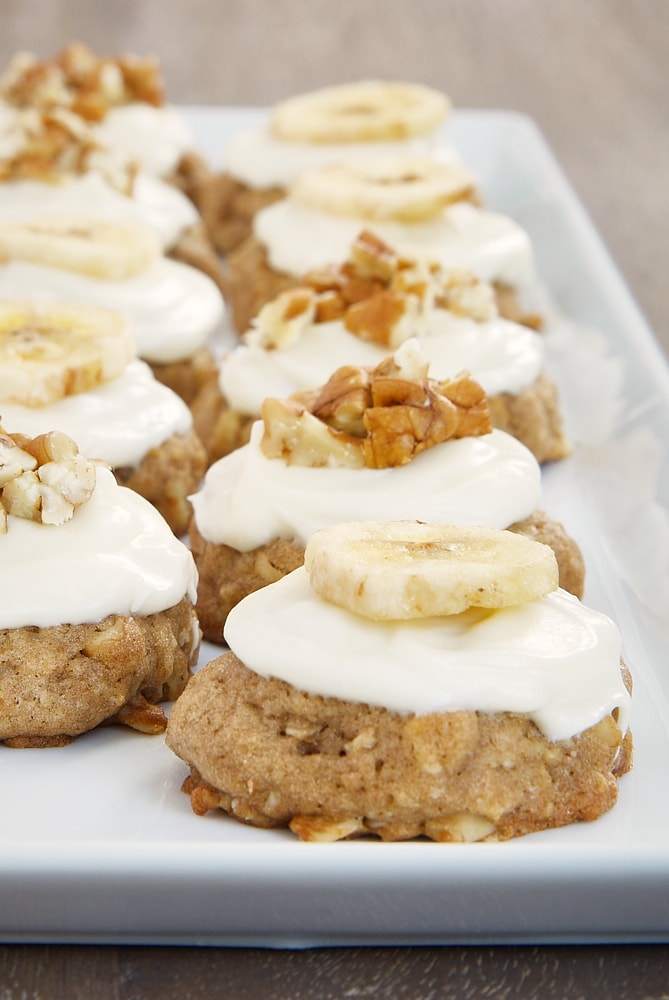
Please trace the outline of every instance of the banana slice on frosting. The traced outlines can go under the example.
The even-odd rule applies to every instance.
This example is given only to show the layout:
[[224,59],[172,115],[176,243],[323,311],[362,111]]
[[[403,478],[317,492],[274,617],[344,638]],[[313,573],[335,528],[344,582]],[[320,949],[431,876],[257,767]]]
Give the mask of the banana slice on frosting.
[[0,259],[17,259],[37,264],[68,270],[111,281],[123,280],[142,273],[151,266],[161,253],[158,237],[150,230],[134,225],[67,214],[54,214],[19,223],[0,224]]
[[473,198],[476,189],[475,178],[468,170],[456,163],[447,163],[426,157],[404,156],[330,165],[304,174],[296,181],[291,190],[291,198],[299,204],[337,216],[349,216],[374,221],[420,222],[438,217],[446,206],[456,201]]
[[92,306],[2,301],[0,305],[0,404],[4,402],[36,407],[54,403],[68,396],[87,391],[119,375],[134,358],[136,353],[133,335],[128,322],[121,314]]
[[450,111],[450,102],[444,94],[424,85],[393,81],[364,80],[353,83],[324,88],[286,100],[275,107],[271,121],[271,130],[276,137],[283,140],[313,143],[350,143],[400,140],[427,134],[440,126]]
[[510,531],[477,526],[442,526],[409,521],[347,522],[319,530],[309,539],[305,554],[305,565],[313,590],[328,601],[364,617],[375,620],[403,620],[457,614],[471,607],[496,608],[520,605],[539,600],[558,588],[558,569],[554,551],[548,546]]

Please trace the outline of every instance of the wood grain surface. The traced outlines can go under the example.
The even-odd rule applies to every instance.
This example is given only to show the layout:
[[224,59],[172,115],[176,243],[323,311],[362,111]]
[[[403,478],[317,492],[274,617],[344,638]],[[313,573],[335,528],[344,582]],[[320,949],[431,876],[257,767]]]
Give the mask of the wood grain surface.
[[424,81],[449,93],[456,107],[512,109],[528,114],[537,121],[590,214],[662,345],[669,354],[669,302],[663,277],[669,249],[669,4],[664,0],[339,0],[154,0],[116,0],[108,5],[87,0],[1,0],[0,63],[21,47],[49,56],[73,38],[82,38],[104,53],[125,50],[157,53],[164,67],[170,99],[179,103],[266,104],[308,88],[365,76],[386,76]]
[[[669,297],[666,290],[669,216],[669,0],[339,0],[119,0],[106,4],[74,0],[0,0],[0,64],[22,47],[48,56],[76,37],[102,51],[155,52],[163,62],[170,99],[177,103],[269,104],[282,97],[328,83],[369,76],[420,80],[448,91],[457,107],[513,108],[535,118],[588,210],[664,349],[669,354]],[[226,996],[232,998],[438,998],[669,998],[669,949],[665,945],[593,947],[353,948],[309,951],[24,945],[0,945],[0,999],[127,1000]]]

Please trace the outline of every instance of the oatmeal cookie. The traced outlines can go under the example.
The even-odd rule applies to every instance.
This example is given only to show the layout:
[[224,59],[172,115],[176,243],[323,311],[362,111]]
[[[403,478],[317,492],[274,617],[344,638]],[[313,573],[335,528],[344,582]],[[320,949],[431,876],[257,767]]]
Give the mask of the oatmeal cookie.
[[227,282],[224,276],[221,262],[208,236],[203,222],[199,222],[182,232],[177,241],[167,252],[167,256],[173,259],[189,265],[201,271],[213,280],[222,292],[226,292]]
[[229,546],[209,542],[203,538],[192,518],[189,529],[190,546],[198,569],[199,579],[196,609],[204,637],[213,643],[221,643],[223,639],[223,629],[228,613],[244,596],[281,578],[302,564],[304,557],[304,547],[293,540],[277,538],[269,543],[249,552],[242,552]]
[[151,362],[150,366],[156,379],[168,387],[183,399],[190,407],[204,388],[217,373],[217,367],[211,348],[204,346],[196,351],[191,357],[178,361],[163,363]]
[[166,723],[158,702],[174,699],[181,693],[197,658],[197,624],[190,600],[184,597],[179,604],[165,611],[146,616],[111,615],[96,623],[76,625],[66,624],[44,628],[27,627],[0,630],[0,740],[14,747],[65,745],[75,737],[103,723],[121,723],[148,733],[163,731]]
[[204,383],[190,405],[195,429],[206,450],[209,464],[213,464],[217,460],[230,453],[248,442],[252,424],[257,417],[243,414],[229,407],[219,387],[217,372]]
[[[523,443],[541,463],[563,459],[570,454],[571,448],[565,435],[556,385],[544,372],[526,389],[516,394],[506,393],[489,396],[488,401],[493,426],[510,434]],[[229,406],[218,384],[218,378],[214,377],[205,383],[191,404],[195,428],[207,452],[209,464],[239,448],[248,442],[252,424],[258,417],[240,413]]]
[[261,209],[285,196],[285,189],[280,187],[261,188],[253,188],[234,178],[226,172],[213,173],[198,184],[193,199],[201,215],[210,240],[218,253],[226,255],[231,253],[245,241],[252,233],[253,216]]
[[135,468],[114,468],[114,474],[118,483],[133,490],[152,503],[163,516],[176,535],[184,534],[192,512],[187,498],[199,485],[207,464],[206,451],[193,429],[182,435],[174,435],[157,447],[151,449]]
[[192,768],[183,786],[197,815],[218,807],[242,822],[262,827],[289,826],[301,839],[328,840],[372,834],[389,841],[425,836],[438,841],[501,840],[575,822],[594,820],[616,803],[618,778],[631,768],[632,743],[629,733],[624,739],[612,715],[573,738],[550,742],[526,715],[461,711],[428,715],[398,714],[387,709],[306,693],[281,680],[263,677],[246,668],[233,652],[227,652],[194,676],[172,712],[167,729],[167,745]]
[[[251,322],[265,304],[287,289],[300,285],[300,279],[276,270],[269,263],[266,249],[253,233],[237,246],[226,258],[222,288],[229,308],[234,328],[240,335],[250,328]],[[530,313],[523,309],[516,290],[498,282],[492,282],[495,289],[498,307],[502,317],[536,329],[541,326],[541,319],[536,313]]]
[[[247,552],[242,552],[230,546],[207,541],[201,534],[193,517],[189,527],[190,546],[199,572],[198,595],[196,609],[205,639],[215,643],[223,642],[223,630],[229,611],[247,595],[274,582],[304,563],[304,547],[294,540],[278,538],[267,544]],[[580,548],[560,523],[547,517],[544,512],[538,511],[526,519],[511,526],[510,530],[548,544],[554,551],[558,562],[560,586],[579,598],[583,596],[585,569]]]

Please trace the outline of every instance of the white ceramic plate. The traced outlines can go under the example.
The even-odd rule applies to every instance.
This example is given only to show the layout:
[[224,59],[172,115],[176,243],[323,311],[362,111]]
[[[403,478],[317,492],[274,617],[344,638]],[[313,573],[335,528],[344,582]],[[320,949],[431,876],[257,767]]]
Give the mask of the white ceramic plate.
[[[504,844],[450,845],[364,841],[324,845],[298,843],[289,833],[249,829],[220,814],[197,819],[179,788],[186,769],[157,739],[112,729],[92,733],[64,749],[21,751],[0,748],[0,938],[6,941],[146,942],[289,946],[377,943],[656,941],[669,939],[669,731],[669,613],[669,371],[661,353],[588,220],[534,125],[522,116],[492,112],[456,113],[448,136],[481,179],[489,205],[513,215],[534,237],[540,271],[558,306],[575,324],[554,319],[548,339],[551,370],[562,386],[566,416],[577,446],[574,457],[546,473],[544,507],[563,521],[582,546],[588,567],[586,602],[618,620],[635,680],[633,715],[637,763],[622,781],[618,806],[598,822],[538,834]],[[263,116],[260,110],[187,108],[198,145],[211,161],[219,163],[226,135]]]

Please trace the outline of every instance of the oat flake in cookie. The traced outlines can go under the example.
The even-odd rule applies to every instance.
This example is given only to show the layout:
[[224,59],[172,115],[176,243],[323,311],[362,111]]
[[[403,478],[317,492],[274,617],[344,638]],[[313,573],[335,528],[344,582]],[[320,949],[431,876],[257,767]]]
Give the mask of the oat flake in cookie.
[[[167,745],[191,767],[183,786],[198,816],[218,807],[240,821],[260,827],[288,827],[304,841],[330,841],[372,834],[391,841],[425,836],[443,843],[500,840],[598,817],[616,803],[619,777],[631,769],[632,741],[628,728],[631,679],[620,658],[620,635],[612,621],[556,587],[557,568],[550,548],[497,529],[429,525],[416,522],[368,522],[337,525],[317,533],[307,547],[305,567],[245,599],[229,616],[225,634],[231,650],[196,673],[172,711],[167,728]],[[371,606],[355,597],[367,585],[375,593]],[[326,598],[333,593],[344,599],[336,606]]]
[[0,577],[0,740],[13,747],[58,746],[103,723],[122,723],[147,734],[163,731],[166,719],[157,703],[175,698],[183,689],[197,658],[200,634],[194,611],[196,573],[191,554],[149,503],[128,489],[117,485],[110,470],[83,457],[72,440],[58,431],[32,437],[0,430],[0,555],[3,571]]

